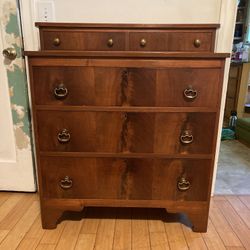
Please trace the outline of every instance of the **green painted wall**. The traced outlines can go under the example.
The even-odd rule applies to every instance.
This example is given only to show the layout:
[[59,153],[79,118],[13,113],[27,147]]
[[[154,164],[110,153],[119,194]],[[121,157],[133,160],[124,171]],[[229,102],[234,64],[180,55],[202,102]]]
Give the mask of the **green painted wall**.
[[16,144],[19,149],[23,149],[29,147],[30,145],[31,126],[30,122],[29,109],[28,94],[25,67],[24,61],[22,57],[22,42],[21,38],[18,18],[17,13],[17,5],[15,0],[7,0],[3,1],[2,8],[4,13],[1,18],[1,24],[5,33],[3,35],[5,44],[9,47],[14,47],[17,52],[17,57],[14,61],[5,60],[5,64],[7,72],[8,81],[12,113],[14,128],[16,139]]

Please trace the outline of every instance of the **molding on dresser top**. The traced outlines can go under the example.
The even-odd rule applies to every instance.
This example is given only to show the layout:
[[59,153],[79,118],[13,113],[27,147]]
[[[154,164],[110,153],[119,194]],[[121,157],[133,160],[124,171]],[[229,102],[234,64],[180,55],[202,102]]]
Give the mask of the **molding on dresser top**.
[[127,58],[153,58],[164,58],[168,59],[173,58],[193,58],[197,59],[202,58],[210,59],[219,58],[225,58],[230,57],[230,53],[214,53],[208,52],[210,53],[190,52],[144,52],[128,51],[124,52],[108,51],[102,51],[98,52],[94,51],[67,51],[63,50],[63,51],[44,50],[42,51],[25,51],[24,54],[25,56],[34,57],[92,57],[90,58],[96,57],[105,58],[103,57],[112,58],[120,58],[118,57]]
[[193,29],[191,30],[198,29],[204,29],[219,28],[221,24],[213,24],[215,23],[207,24],[137,24],[113,23],[62,23],[50,22],[52,23],[44,22],[37,22],[36,21],[35,26],[41,28],[45,27],[46,28],[70,28],[68,29],[77,28],[95,28],[99,29],[101,28],[120,29],[124,28],[125,29],[144,29],[142,28],[149,29]]

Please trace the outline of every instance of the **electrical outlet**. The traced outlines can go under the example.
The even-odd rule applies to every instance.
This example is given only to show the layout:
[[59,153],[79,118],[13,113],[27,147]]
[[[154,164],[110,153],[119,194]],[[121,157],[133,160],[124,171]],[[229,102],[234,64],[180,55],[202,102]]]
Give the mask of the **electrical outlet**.
[[37,16],[37,20],[41,22],[50,22],[55,20],[54,2],[55,1],[49,0],[45,1],[41,0],[37,0],[36,2]]

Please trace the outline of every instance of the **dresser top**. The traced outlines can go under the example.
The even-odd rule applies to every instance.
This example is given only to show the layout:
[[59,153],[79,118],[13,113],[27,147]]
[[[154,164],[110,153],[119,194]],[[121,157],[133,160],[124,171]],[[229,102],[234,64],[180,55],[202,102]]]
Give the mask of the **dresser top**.
[[35,26],[41,28],[66,28],[70,29],[79,28],[98,28],[119,29],[193,29],[191,30],[198,29],[212,29],[219,28],[221,24],[136,24],[112,23],[68,23],[46,22],[37,22],[36,21]]
[[24,54],[25,56],[34,57],[75,57],[75,58],[79,57],[83,57],[87,58],[89,57],[94,58],[92,57],[99,58],[140,58],[144,59],[155,58],[169,59],[174,58],[187,59],[189,58],[200,59],[207,58],[205,59],[225,58],[230,57],[230,53],[211,53],[177,52],[144,52],[128,51],[124,52],[110,51],[106,52],[102,51],[95,52],[97,51],[55,51],[51,50],[49,51],[43,50],[45,51],[25,51]]

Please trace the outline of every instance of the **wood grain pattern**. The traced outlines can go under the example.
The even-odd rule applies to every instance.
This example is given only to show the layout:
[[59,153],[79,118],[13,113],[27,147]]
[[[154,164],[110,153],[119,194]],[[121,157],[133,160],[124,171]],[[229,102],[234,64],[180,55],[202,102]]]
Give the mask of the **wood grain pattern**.
[[121,208],[116,210],[116,216],[115,228],[113,244],[113,249],[121,250],[126,249],[131,249],[132,245],[132,236],[131,238],[132,232],[132,224],[131,217],[132,217],[130,208]]
[[[199,51],[200,52],[211,51],[213,48],[213,32],[188,32],[185,30],[178,30],[178,32],[137,32],[129,32],[129,50],[136,51],[191,51],[195,52]],[[199,39],[201,42],[201,46],[198,48],[195,47],[194,44],[195,39]],[[144,47],[140,46],[141,39],[146,39],[146,46]]]
[[109,209],[105,208],[102,211],[102,212],[101,216],[105,218],[100,221],[100,222],[97,233],[95,243],[95,249],[97,250],[112,249],[113,245],[113,239],[114,237],[115,225],[116,209],[114,208]]
[[[121,51],[125,50],[125,33],[119,32],[97,32],[93,31],[91,32],[87,31],[67,30],[58,30],[56,31],[44,31],[42,35],[43,35],[43,44],[41,44],[42,49],[49,50],[75,50],[82,51],[80,50],[95,51],[106,51],[104,50],[111,51],[109,50]],[[56,37],[60,39],[60,45],[56,46],[52,43]],[[114,45],[110,48],[107,43],[109,39],[113,39]]]
[[[51,67],[35,67],[33,72],[35,81],[34,85],[35,91],[35,104],[42,105],[103,106],[168,107],[217,107],[219,99],[218,93],[220,81],[220,69],[190,69],[186,68],[178,69],[150,69],[99,67]],[[57,98],[54,93],[55,89],[62,83],[68,91],[66,98]],[[184,96],[184,91],[190,88],[197,91],[197,98],[190,100]]]
[[250,230],[246,224],[245,224],[237,213],[232,207],[229,202],[225,201],[215,201],[215,205],[219,203],[219,205],[217,205],[233,229],[235,233],[238,237],[242,243],[244,247],[248,248],[249,250],[250,242],[250,238],[248,237],[246,237],[246,235],[250,235]]
[[[92,219],[96,218],[106,224],[107,228],[106,234],[112,234],[114,245],[107,249],[131,249],[127,243],[132,242],[132,234],[129,233],[133,219],[138,224],[134,228],[143,228],[143,234],[133,235],[138,239],[138,244],[143,242],[146,247],[150,244],[151,249],[168,249],[168,244],[170,249],[188,249],[188,244],[194,244],[197,240],[197,236],[186,238],[183,232],[187,230],[190,234],[190,225],[177,217],[169,213],[166,220],[166,213],[161,209],[147,209],[143,211],[140,208],[137,213],[133,213],[133,218],[131,221],[131,208],[117,208],[115,213],[110,213],[109,216],[110,223],[107,223],[107,219],[104,215],[108,209],[98,208],[88,208],[82,220],[74,221],[75,227],[68,227],[67,232],[70,235],[75,234],[74,239],[77,238],[74,249],[86,249],[90,250],[95,249],[95,239],[96,235],[91,228],[97,227],[91,225],[91,221],[96,224]],[[59,233],[59,242],[54,243],[41,242],[44,233],[48,231],[41,228],[41,223],[38,219],[37,214],[37,200],[35,205],[27,211],[23,211],[20,221],[11,230],[4,232],[1,229],[0,234],[1,239],[9,239],[15,235],[21,235],[21,238],[16,238],[8,244],[0,242],[0,249],[35,249],[33,242],[40,242],[36,249],[54,249],[63,243],[60,241],[64,239],[62,229]],[[223,229],[224,224],[216,223],[215,225],[210,218],[208,228],[208,232],[201,234],[206,244],[207,249],[211,250],[224,249],[249,249],[249,246],[240,241],[238,246],[231,244],[225,244],[218,233]],[[215,196],[211,199],[213,206],[220,210],[225,208],[225,202],[230,206],[228,199],[238,200],[243,196],[223,196],[223,198]],[[236,210],[231,206],[230,210],[234,211],[237,216],[235,218],[237,223],[247,226],[237,213],[244,207],[240,206]],[[89,232],[85,226],[84,232],[79,230],[75,231],[75,228],[83,227],[85,220],[89,220],[88,225],[90,229]],[[227,222],[228,217],[216,212],[219,223],[224,220]],[[228,223],[228,227],[233,231],[235,229],[232,223]],[[65,242],[65,246],[72,243],[69,239]],[[20,195],[13,192],[10,196],[15,197]],[[210,216],[213,217],[214,210],[210,210]],[[37,194],[28,194],[30,196],[37,197]],[[19,246],[13,248],[19,240]],[[244,196],[247,201],[250,196]],[[245,238],[249,236],[246,231]],[[241,231],[243,237],[245,232]],[[120,242],[120,244],[115,244],[115,242]],[[213,201],[217,200],[216,205]],[[13,211],[10,207],[9,212]],[[58,231],[57,229],[49,231]],[[235,232],[240,233],[237,229]],[[224,229],[228,232],[228,228]],[[119,227],[117,226],[122,221]],[[115,227],[113,228],[115,220]]]
[[202,233],[202,236],[205,242],[208,249],[209,249],[218,250],[216,249],[224,250],[226,249],[221,238],[216,230],[216,229],[211,221],[211,219],[209,219],[208,222],[208,228],[207,233]]
[[[207,228],[209,201],[218,124],[225,57],[230,56],[225,53],[214,53],[215,31],[218,25],[169,25],[101,24],[50,24],[38,23],[42,48],[41,52],[24,52],[29,58],[29,65],[37,157],[41,205],[42,227],[53,229],[63,218],[64,211],[81,211],[92,206],[125,207],[154,207],[163,208],[172,213],[185,212],[192,224],[192,231],[205,232]],[[144,218],[132,212],[133,222],[114,217],[116,213],[110,215],[103,222],[99,217],[86,219],[80,229],[75,221],[71,221],[74,234],[80,235],[78,239],[71,232],[69,223],[61,224],[62,233],[58,230],[50,242],[47,230],[43,235],[38,247],[79,248],[86,243],[90,248],[101,249],[124,248],[163,249],[183,247],[205,248],[205,242],[201,235],[197,235],[176,224],[163,227],[163,223],[145,223]],[[132,236],[126,244],[122,239],[126,233]],[[71,243],[66,242],[64,237],[57,239],[59,235],[68,236]],[[57,46],[53,46],[54,38],[60,38]],[[146,41],[145,47],[140,44],[143,37]],[[106,43],[111,37],[113,42],[110,46]],[[168,232],[175,232],[177,236],[173,238]],[[145,213],[145,209],[131,209]],[[200,39],[200,44],[194,44],[195,39]],[[112,213],[112,209],[108,207],[105,211]],[[12,230],[6,227],[1,230]]]
[[61,23],[53,22],[35,22],[35,26],[37,27],[46,28],[50,27],[51,28],[62,28],[60,27],[72,29],[73,28],[95,28],[99,29],[102,28],[115,29],[119,28],[140,29],[142,28],[147,29],[154,29],[156,28],[161,29],[159,28],[166,29],[182,29],[184,28],[193,30],[198,29],[210,29],[219,28],[221,24],[210,23],[212,24],[155,24],[129,23],[126,24],[122,23],[67,23],[59,22]]
[[[195,59],[200,60],[205,59],[204,62],[205,64],[206,60],[208,64],[210,60],[217,59],[223,59],[227,57],[231,57],[229,53],[211,53],[205,52],[201,53],[185,52],[152,52],[128,51],[124,52],[114,51],[105,52],[101,51],[70,51],[64,50],[60,51],[52,50],[50,51],[45,50],[41,51],[25,51],[24,54],[25,56],[34,57],[38,57],[42,58],[44,57],[48,57],[48,59],[53,58],[82,58],[95,58],[93,59],[100,58],[111,59],[115,58],[120,59],[125,58],[136,59],[134,58],[141,59],[139,58],[148,59],[176,59],[174,58],[181,59]],[[195,61],[191,62],[195,64]],[[68,64],[65,61],[64,64]]]
[[[205,201],[207,198],[207,189],[208,183],[207,176],[211,174],[211,162],[206,160],[180,160],[182,159],[170,160],[138,159],[86,158],[65,158],[62,162],[61,158],[41,157],[41,167],[43,178],[43,187],[44,197],[49,198],[74,198],[97,199],[121,199],[144,200],[175,200],[198,201]],[[182,176],[191,182],[191,187],[188,191],[184,192],[179,191],[177,187],[177,183]],[[60,187],[60,182],[65,176],[69,176],[73,183],[72,189],[64,190]],[[160,181],[162,178],[169,181],[163,182]],[[202,189],[198,188],[203,185]]]
[[147,215],[147,211],[144,209],[140,208],[136,208],[132,210],[132,236],[131,234],[132,240],[132,249],[142,249],[149,250],[151,249],[150,242],[149,232],[147,220],[146,221]]
[[29,250],[36,249],[38,246],[41,240],[41,239],[45,232],[42,228],[41,220],[40,215],[39,215],[34,222],[27,233],[25,234],[25,238],[21,241],[17,248],[19,250]]
[[[170,26],[168,25],[138,25],[120,24],[109,28],[107,24],[97,27],[94,25],[82,25],[76,24],[70,27],[66,25],[64,26],[55,24],[52,26],[51,24],[44,27],[42,23],[38,23],[40,35],[40,41],[42,50],[90,50],[103,51],[107,50],[126,51],[124,50],[136,51],[140,50],[153,51],[201,51],[212,52],[214,48],[214,41],[216,26],[214,25],[209,26],[207,25],[185,25],[181,27],[177,25]],[[198,38],[201,42],[200,46],[194,46],[194,40]],[[113,45],[109,47],[107,44],[108,39],[113,39]],[[146,46],[141,46],[140,43],[141,39],[146,39]],[[55,46],[53,42],[55,38],[60,39],[60,43]],[[136,32],[132,30],[136,28]],[[173,29],[174,26],[177,29]],[[193,27],[195,29],[189,29]]]
[[222,240],[225,246],[229,246],[238,247],[242,245],[239,239],[230,225],[226,219],[223,215],[219,208],[217,206],[216,207],[214,202],[212,202],[211,205],[210,212],[210,216],[211,220]]
[[[39,146],[41,151],[81,152],[126,153],[152,153],[175,154],[208,154],[212,152],[212,140],[214,132],[214,125],[215,113],[209,113],[140,113],[118,112],[73,112],[51,111],[39,111],[37,113]],[[58,140],[58,136],[65,128],[70,135],[70,141],[66,143],[62,143]],[[189,144],[182,143],[180,138],[187,130],[193,137],[193,142]],[[206,130],[206,135],[203,134]]]
[[82,221],[67,221],[65,227],[63,231],[56,247],[56,249],[60,250],[64,250],[75,249],[75,247],[81,227],[82,223]]
[[[34,201],[27,210],[27,208],[26,207],[26,211],[20,219],[15,225],[14,227],[8,234],[1,243],[0,248],[1,249],[15,249],[19,244],[24,237],[26,233],[34,222],[36,218],[39,213],[39,203],[38,201]],[[16,221],[11,219],[14,219],[10,217],[9,217],[9,223]]]

